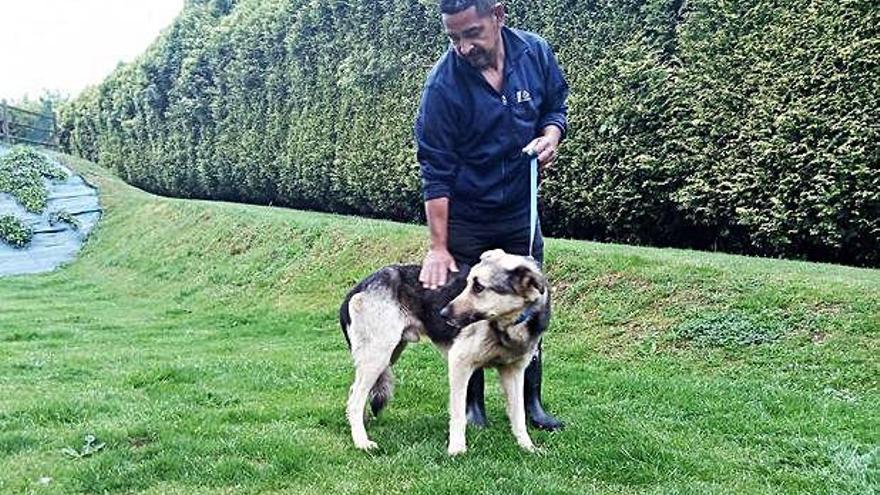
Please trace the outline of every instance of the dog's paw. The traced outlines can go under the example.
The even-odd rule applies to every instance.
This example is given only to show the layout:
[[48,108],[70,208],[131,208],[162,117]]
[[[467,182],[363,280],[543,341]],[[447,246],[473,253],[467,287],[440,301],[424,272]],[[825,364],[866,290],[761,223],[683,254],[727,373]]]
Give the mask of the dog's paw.
[[369,451],[374,450],[378,448],[378,446],[375,442],[368,440],[364,441],[355,443],[357,448],[365,451]]
[[519,446],[524,450],[530,453],[539,453],[539,449],[529,440],[527,441],[522,441],[518,442]]
[[460,455],[466,453],[467,449],[465,444],[457,445],[450,444],[447,451],[449,456],[455,456]]
[[524,449],[524,450],[528,455],[533,456],[537,456],[541,457],[547,455],[548,451],[545,449],[547,448],[534,446],[530,449]]

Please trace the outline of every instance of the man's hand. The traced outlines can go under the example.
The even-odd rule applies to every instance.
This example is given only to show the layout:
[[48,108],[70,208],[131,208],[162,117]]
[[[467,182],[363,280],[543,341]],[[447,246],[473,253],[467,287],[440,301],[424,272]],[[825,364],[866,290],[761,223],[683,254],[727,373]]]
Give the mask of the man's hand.
[[549,125],[544,130],[543,135],[531,141],[523,150],[524,153],[534,156],[537,155],[539,164],[543,170],[550,167],[556,161],[558,148],[561,137],[561,131],[554,125]]
[[458,272],[458,269],[454,259],[447,249],[430,249],[427,254],[422,265],[419,280],[422,284],[424,288],[432,289],[436,289],[445,285],[447,278],[447,271]]

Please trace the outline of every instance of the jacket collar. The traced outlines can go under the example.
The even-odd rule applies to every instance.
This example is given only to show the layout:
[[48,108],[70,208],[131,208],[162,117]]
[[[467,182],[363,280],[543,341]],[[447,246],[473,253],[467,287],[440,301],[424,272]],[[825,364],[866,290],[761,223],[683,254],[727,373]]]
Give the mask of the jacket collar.
[[505,46],[505,66],[508,67],[510,62],[517,62],[520,57],[529,51],[529,45],[521,35],[517,31],[506,26],[502,26],[502,36]]

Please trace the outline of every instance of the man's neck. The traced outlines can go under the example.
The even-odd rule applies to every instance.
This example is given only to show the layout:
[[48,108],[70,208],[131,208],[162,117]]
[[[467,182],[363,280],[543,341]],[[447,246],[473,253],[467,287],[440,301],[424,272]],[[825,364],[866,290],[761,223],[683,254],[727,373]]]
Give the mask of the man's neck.
[[493,64],[481,69],[481,73],[488,83],[497,91],[501,91],[504,83],[504,76],[505,52],[503,40],[498,44],[500,44],[499,48],[496,52],[496,56]]
[[495,57],[495,70],[500,72],[504,70],[504,38],[499,37],[498,46],[498,50],[496,50],[497,55]]
[[496,51],[496,56],[493,64],[483,70],[490,70],[499,72],[503,72],[505,59],[505,48],[503,40],[503,37],[499,37],[499,45]]

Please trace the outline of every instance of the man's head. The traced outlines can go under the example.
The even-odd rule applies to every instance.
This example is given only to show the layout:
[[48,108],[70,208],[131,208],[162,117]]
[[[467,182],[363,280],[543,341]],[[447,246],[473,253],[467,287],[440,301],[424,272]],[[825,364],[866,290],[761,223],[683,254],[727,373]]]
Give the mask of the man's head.
[[493,0],[441,0],[440,7],[442,21],[446,32],[457,54],[477,69],[484,69],[495,64],[502,45],[501,28],[504,23],[505,11],[503,5]]

